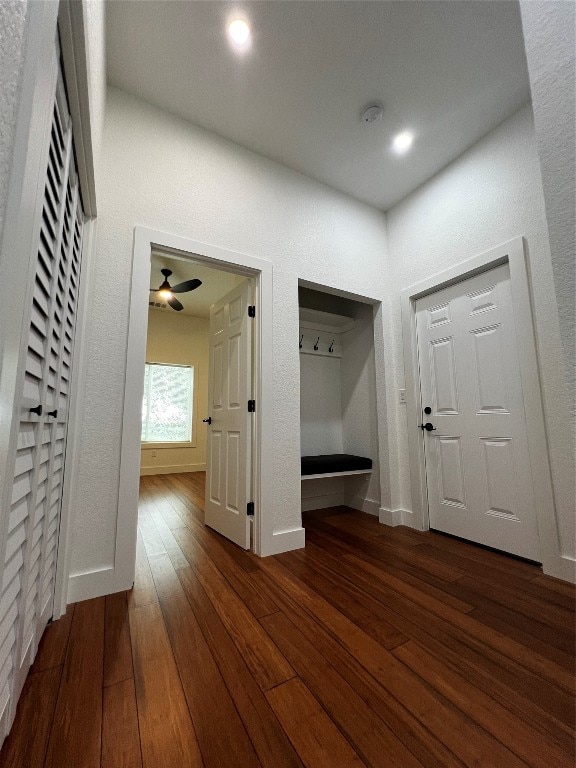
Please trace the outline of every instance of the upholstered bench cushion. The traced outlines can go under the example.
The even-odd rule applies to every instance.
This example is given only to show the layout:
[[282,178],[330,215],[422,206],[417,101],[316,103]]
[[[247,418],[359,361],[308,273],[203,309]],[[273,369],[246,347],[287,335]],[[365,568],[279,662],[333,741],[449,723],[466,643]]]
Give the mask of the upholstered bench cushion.
[[346,454],[333,454],[329,455],[307,456],[301,458],[301,476],[350,472],[354,471],[369,470],[372,468],[372,459]]

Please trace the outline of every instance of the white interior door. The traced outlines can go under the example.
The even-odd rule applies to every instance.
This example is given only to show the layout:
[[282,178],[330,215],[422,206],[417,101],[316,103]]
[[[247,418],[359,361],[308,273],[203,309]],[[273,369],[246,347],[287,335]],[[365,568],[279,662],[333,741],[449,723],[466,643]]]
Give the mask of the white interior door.
[[19,367],[21,398],[15,405],[16,431],[13,472],[9,486],[11,490],[3,553],[0,557],[2,568],[0,604],[0,714],[9,726],[14,716],[19,695],[43,631],[52,613],[64,467],[68,405],[76,314],[76,303],[79,284],[83,217],[78,180],[74,166],[71,123],[61,74],[58,79],[50,136],[45,186],[27,327],[22,339]]
[[434,431],[424,431],[430,527],[537,561],[540,557],[532,488],[532,481],[519,361],[516,346],[516,334],[523,331],[515,327],[511,298],[509,266],[505,264],[419,299],[416,303],[422,413],[422,422],[433,425]]
[[250,518],[247,513],[251,485],[252,455],[251,447],[253,414],[248,411],[248,401],[252,396],[252,319],[247,315],[252,293],[251,281],[247,279],[211,307],[209,338],[209,422],[208,430],[205,523],[246,550],[250,547]]

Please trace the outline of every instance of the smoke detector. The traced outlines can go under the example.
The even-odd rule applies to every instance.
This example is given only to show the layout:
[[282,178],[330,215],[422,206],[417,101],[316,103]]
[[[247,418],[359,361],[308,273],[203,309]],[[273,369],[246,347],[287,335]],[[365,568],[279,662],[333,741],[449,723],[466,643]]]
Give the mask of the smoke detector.
[[365,123],[372,123],[381,119],[384,111],[382,105],[377,103],[374,103],[369,105],[363,110],[362,115],[362,121]]

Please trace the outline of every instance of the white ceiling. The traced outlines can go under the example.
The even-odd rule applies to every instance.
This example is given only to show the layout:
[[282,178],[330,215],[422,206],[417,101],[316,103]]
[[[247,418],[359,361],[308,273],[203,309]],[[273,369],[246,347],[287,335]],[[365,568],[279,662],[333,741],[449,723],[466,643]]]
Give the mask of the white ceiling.
[[[197,278],[202,280],[202,285],[193,291],[175,295],[185,308],[178,313],[168,306],[160,311],[151,306],[151,310],[174,314],[209,318],[209,307],[221,298],[246,278],[223,270],[213,269],[190,261],[169,257],[161,253],[152,252],[151,260],[151,278],[150,287],[158,288],[164,278],[159,269],[164,268],[172,269],[173,274],[168,278],[171,285],[175,285],[186,280]],[[161,301],[154,292],[150,292],[150,301]]]
[[[385,210],[437,172],[529,99],[529,88],[518,4],[511,0],[402,0],[397,2],[353,0],[266,0],[235,5],[226,2],[113,0],[107,4],[107,64],[110,83],[220,135]],[[225,35],[226,23],[236,8],[250,21],[253,34],[251,50],[241,56],[232,50]],[[399,158],[389,150],[393,135],[407,127],[416,133],[411,153]],[[370,125],[359,120],[364,106],[376,100],[384,103],[384,118]]]

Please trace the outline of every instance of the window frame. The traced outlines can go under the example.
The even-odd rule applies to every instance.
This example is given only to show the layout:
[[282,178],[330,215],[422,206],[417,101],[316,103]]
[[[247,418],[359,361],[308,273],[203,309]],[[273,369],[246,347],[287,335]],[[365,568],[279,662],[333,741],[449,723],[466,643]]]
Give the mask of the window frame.
[[191,369],[192,373],[192,392],[191,401],[192,407],[191,430],[191,437],[190,441],[144,441],[140,440],[141,450],[151,450],[177,448],[193,448],[197,447],[197,430],[196,426],[197,410],[197,382],[196,378],[198,366],[184,363],[170,363],[145,360],[145,366],[154,365],[168,367],[178,367]]

